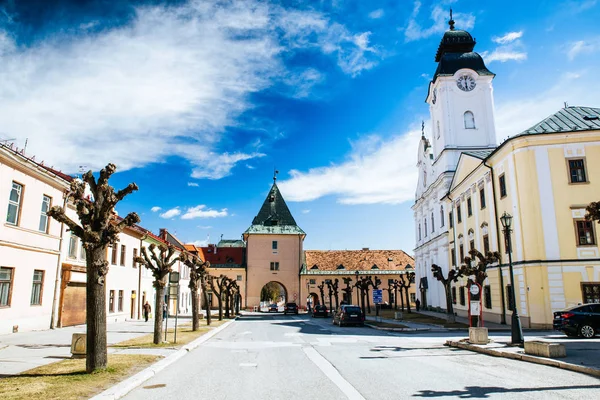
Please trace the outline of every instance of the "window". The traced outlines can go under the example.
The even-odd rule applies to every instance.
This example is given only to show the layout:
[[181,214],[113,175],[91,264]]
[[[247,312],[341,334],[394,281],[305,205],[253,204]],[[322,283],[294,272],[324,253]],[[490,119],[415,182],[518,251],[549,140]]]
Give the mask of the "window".
[[588,245],[595,245],[595,238],[593,226],[593,221],[579,220],[581,221],[576,221],[577,239],[577,246]]
[[132,264],[135,269],[137,266],[136,258],[138,257],[138,250],[139,249],[135,248],[133,250],[133,259]]
[[489,239],[488,235],[484,235],[483,238],[483,243],[484,255],[488,255],[487,254],[490,250],[489,243]]
[[273,250],[277,250],[278,248],[278,242],[276,241],[272,241],[272,248]]
[[416,299],[416,294],[414,293],[410,293],[410,299],[411,303],[415,303]]
[[7,216],[7,221],[9,224],[18,225],[19,223],[19,219],[22,199],[23,185],[17,183],[13,181],[12,184],[12,188],[10,193],[9,200]]
[[459,223],[463,222],[462,221],[461,207],[459,203],[456,207],[457,217],[458,224]]
[[310,285],[315,285],[316,283],[316,279],[310,279],[309,282]]
[[41,305],[42,297],[43,280],[44,276],[44,271],[40,270],[34,270],[33,278],[32,289],[30,304],[33,305]]
[[469,246],[470,250],[474,250],[475,248],[475,242],[474,240],[470,240],[470,242]]
[[424,218],[424,236],[426,237],[428,233],[427,220],[428,219]]
[[510,284],[506,286],[506,292],[507,304],[507,308],[509,311],[513,311],[514,309],[513,297],[512,292],[513,294],[512,287]]
[[115,243],[111,245],[112,250],[111,263],[114,265],[118,264],[117,263],[117,247],[118,247],[116,243]]
[[431,216],[431,231],[433,234],[435,229],[434,224],[434,214],[432,211]]
[[39,231],[42,232],[47,233],[48,231],[48,218],[47,213],[48,211],[51,207],[51,197],[44,195],[42,200],[41,211],[39,226]]
[[484,188],[482,188],[479,190],[480,204],[480,208],[485,210],[486,206],[485,192]]
[[77,258],[77,256],[78,238],[71,232],[69,240],[69,242],[68,257],[73,258]]
[[452,265],[455,266],[456,266],[456,251],[453,247],[451,250]]
[[484,307],[488,309],[491,309],[492,307],[491,290],[491,286],[490,285],[486,285],[483,287],[484,301]]
[[85,248],[82,240],[80,243],[80,258],[81,260],[85,260],[86,256],[85,252]]
[[279,262],[271,262],[270,265],[270,270],[273,271],[278,271],[279,269]]
[[471,197],[468,197],[467,200],[467,207],[468,217],[471,217],[472,215],[472,204]]
[[109,312],[113,313],[114,311],[115,290],[110,290],[109,295]]
[[596,283],[582,283],[582,293],[583,303],[600,303],[600,284]]
[[464,261],[464,249],[463,244],[460,244],[459,247],[459,251],[461,265]]
[[418,235],[420,241],[422,238],[421,230],[421,226],[419,223],[418,228]]
[[475,125],[474,114],[470,111],[468,111],[464,113],[464,121],[465,129],[475,129]]
[[243,276],[241,275],[237,275],[236,279],[237,281],[241,281],[243,280]]
[[125,265],[126,250],[126,246],[125,245],[121,245],[120,265],[123,266]]
[[453,228],[453,213],[451,210],[449,213],[449,227],[452,228]]
[[465,287],[463,286],[462,285],[459,289],[459,293],[460,305],[465,305]]
[[506,188],[505,175],[503,174],[499,176],[499,177],[500,197],[502,198],[506,197],[507,193]]
[[452,301],[453,304],[456,304],[457,302],[457,294],[456,287],[453,286],[451,289]]
[[437,139],[439,139],[441,134],[440,123],[438,119],[437,124]]
[[443,206],[444,205],[440,206],[440,219],[441,223],[440,226],[443,227],[444,227],[444,211]]
[[568,160],[569,169],[570,175],[570,183],[581,183],[586,182],[586,176],[584,160],[582,159],[575,159],[571,160]]
[[0,267],[0,307],[10,307],[11,303],[12,288],[13,276],[13,268]]
[[124,292],[123,290],[119,290],[118,295],[118,311],[121,312],[123,311],[123,302]]

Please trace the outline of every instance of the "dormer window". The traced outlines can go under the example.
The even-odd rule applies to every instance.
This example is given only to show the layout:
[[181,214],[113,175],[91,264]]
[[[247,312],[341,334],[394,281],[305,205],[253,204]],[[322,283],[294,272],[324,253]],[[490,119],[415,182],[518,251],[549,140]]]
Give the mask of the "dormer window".
[[318,270],[319,269],[317,265],[316,264],[312,266],[311,269],[312,270]]
[[375,263],[371,268],[371,270],[378,270],[379,269],[377,265]]
[[337,266],[337,270],[342,270],[346,268],[342,265],[344,264],[341,264]]
[[475,129],[475,125],[474,114],[470,111],[466,111],[464,114],[464,121],[465,129]]

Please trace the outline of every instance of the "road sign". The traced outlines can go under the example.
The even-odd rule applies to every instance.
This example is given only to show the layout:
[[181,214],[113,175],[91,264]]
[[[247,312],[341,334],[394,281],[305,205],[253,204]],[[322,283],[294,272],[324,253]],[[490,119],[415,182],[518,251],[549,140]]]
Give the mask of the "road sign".
[[383,290],[381,289],[374,289],[373,292],[373,303],[375,304],[379,304],[383,303]]

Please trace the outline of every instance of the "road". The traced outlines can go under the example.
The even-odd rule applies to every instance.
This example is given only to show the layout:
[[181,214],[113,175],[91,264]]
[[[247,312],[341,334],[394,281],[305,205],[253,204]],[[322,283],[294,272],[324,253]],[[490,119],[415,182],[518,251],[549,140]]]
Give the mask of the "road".
[[442,346],[446,339],[456,337],[456,333],[390,334],[365,327],[339,327],[331,325],[331,319],[313,319],[306,315],[286,316],[279,314],[251,314],[243,317],[180,360],[130,393],[125,399],[240,399],[367,399],[379,400],[421,397],[531,399],[581,399],[598,398],[600,391],[600,379],[551,367],[479,354]]

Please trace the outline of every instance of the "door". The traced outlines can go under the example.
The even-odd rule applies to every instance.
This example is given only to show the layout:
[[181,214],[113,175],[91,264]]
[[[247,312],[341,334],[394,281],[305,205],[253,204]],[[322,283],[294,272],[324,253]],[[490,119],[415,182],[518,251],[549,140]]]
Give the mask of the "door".
[[600,303],[600,283],[582,283],[582,296],[584,304],[591,303]]
[[131,292],[131,297],[130,318],[133,319],[134,319],[135,315],[135,308],[136,292],[137,291],[133,290]]
[[61,322],[63,327],[76,325],[85,324],[86,320],[86,283],[68,283],[64,290],[61,317]]

